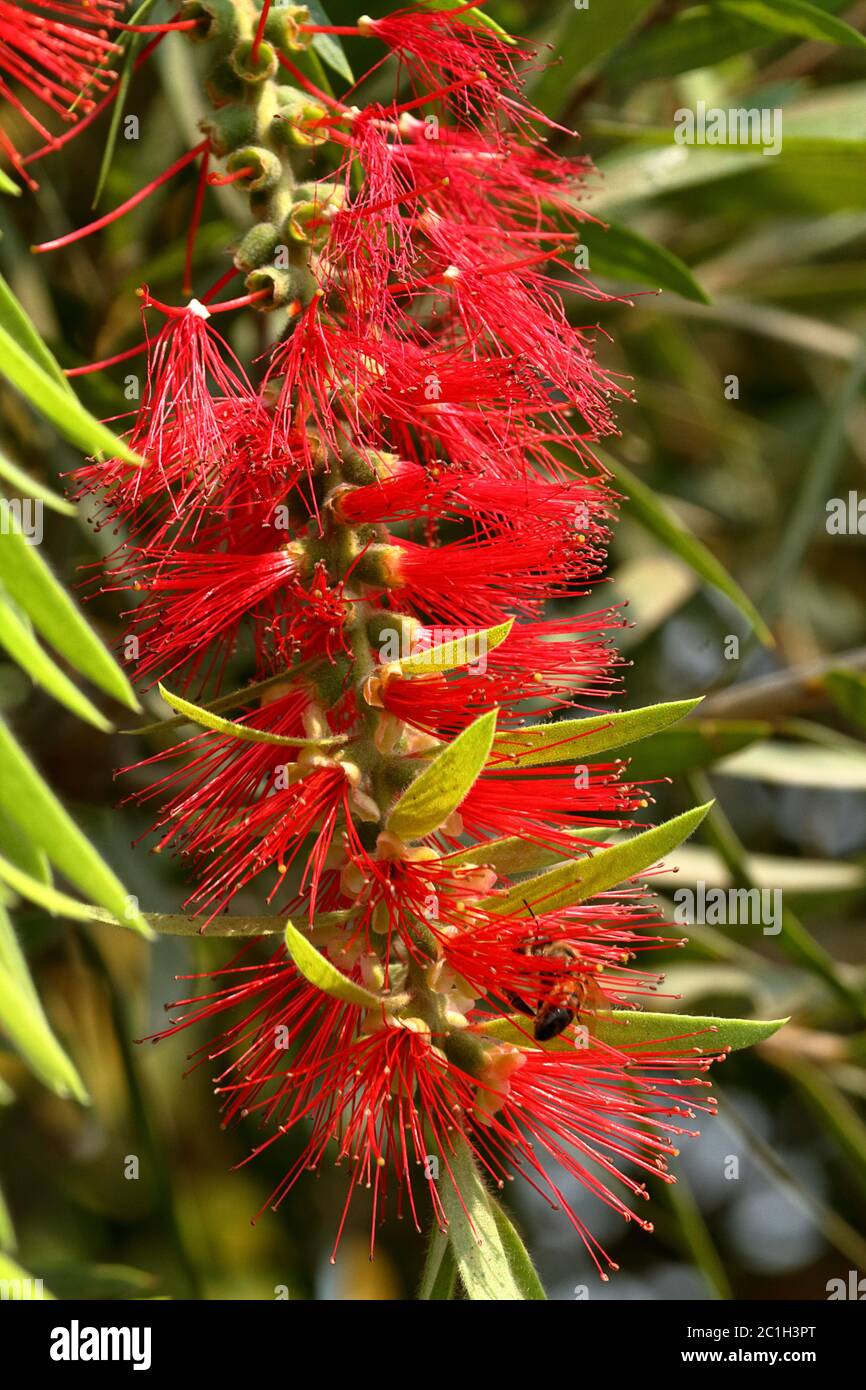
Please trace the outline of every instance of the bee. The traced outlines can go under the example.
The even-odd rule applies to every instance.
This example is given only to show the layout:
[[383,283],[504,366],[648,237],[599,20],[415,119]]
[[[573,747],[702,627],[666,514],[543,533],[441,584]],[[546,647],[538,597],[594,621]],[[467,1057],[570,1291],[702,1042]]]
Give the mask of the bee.
[[[543,971],[539,973],[539,984],[542,990],[533,1009],[515,995],[510,995],[511,1000],[520,1011],[534,1017],[534,1036],[537,1041],[544,1042],[552,1040],[588,1011],[596,1013],[607,1004],[594,976],[577,969],[584,962],[577,948],[564,941],[552,941],[539,937],[522,948],[524,953],[558,962],[563,962],[572,967],[565,973],[559,971],[546,977]],[[530,906],[529,911],[536,921],[535,915]]]

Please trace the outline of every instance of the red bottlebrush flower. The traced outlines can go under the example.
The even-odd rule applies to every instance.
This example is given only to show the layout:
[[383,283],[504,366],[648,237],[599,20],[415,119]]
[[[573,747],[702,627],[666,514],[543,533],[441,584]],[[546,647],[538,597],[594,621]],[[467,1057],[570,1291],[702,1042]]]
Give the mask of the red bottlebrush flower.
[[[80,488],[102,495],[99,523],[121,534],[107,586],[144,594],[128,621],[142,678],[175,678],[209,705],[232,660],[265,682],[212,703],[242,710],[229,724],[187,709],[207,730],[136,765],[139,801],[157,803],[158,848],[176,850],[194,872],[187,904],[207,930],[241,893],[303,922],[263,964],[248,946],[199,998],[185,1000],[172,1030],[239,1012],[203,1054],[216,1060],[226,1119],[258,1118],[263,1150],[296,1124],[306,1131],[304,1149],[271,1197],[277,1207],[304,1171],[332,1158],[347,1168],[347,1197],[337,1239],[359,1186],[372,1193],[373,1229],[391,1203],[421,1224],[422,1188],[440,1226],[449,1206],[427,1160],[436,1157],[453,1186],[467,1149],[498,1185],[517,1171],[565,1209],[601,1271],[608,1262],[547,1171],[555,1162],[627,1220],[647,1173],[667,1178],[665,1163],[693,1110],[713,1040],[676,1033],[620,1048],[617,1030],[662,981],[639,963],[643,953],[669,946],[631,866],[621,886],[581,899],[581,865],[610,849],[588,830],[628,828],[645,795],[630,783],[594,702],[619,691],[621,665],[608,635],[624,622],[616,607],[580,616],[565,606],[605,579],[607,543],[619,502],[594,444],[616,430],[612,404],[628,390],[596,358],[597,328],[574,303],[606,299],[569,265],[587,161],[561,159],[538,142],[518,74],[530,55],[478,22],[472,3],[447,12],[419,8],[360,22],[351,32],[383,41],[412,90],[361,110],[321,90],[293,61],[314,34],[333,30],[264,4],[233,26],[181,18],[157,29],[193,28],[210,48],[207,139],[108,217],[39,249],[50,250],[99,227],[200,158],[190,224],[194,235],[210,183],[231,183],[249,195],[255,226],[203,303],[175,309],[146,300],[167,319],[149,348],[148,387],[128,440],[145,461],[137,471],[117,459],[81,470]],[[212,329],[210,314],[239,307],[278,312],[261,384]],[[555,727],[537,734],[529,767],[515,753],[525,721],[590,705],[596,761],[579,767],[581,738],[569,733],[571,767],[561,767]],[[491,646],[437,665],[431,649],[493,629]],[[317,181],[299,183],[295,150],[315,150]],[[213,298],[237,270],[248,293],[218,305]]]
[[384,42],[406,67],[416,87],[439,89],[444,81],[451,88],[446,99],[450,115],[468,118],[475,114],[487,119],[498,105],[505,107],[513,114],[526,109],[517,99],[521,84],[515,70],[515,63],[527,59],[530,54],[516,45],[509,50],[490,29],[463,22],[463,13],[406,10],[375,19],[365,16],[357,23],[360,31]]
[[544,599],[578,594],[588,575],[579,543],[564,531],[545,536],[502,530],[494,539],[455,541],[434,551],[414,542],[389,537],[381,551],[373,551],[359,566],[359,575],[373,583],[380,580],[403,594],[418,616],[430,622],[482,628],[498,625],[516,611],[532,617]]
[[492,834],[497,837],[517,834],[524,838],[568,845],[578,828],[604,825],[614,828],[627,828],[635,823],[627,813],[646,806],[646,798],[641,789],[621,781],[622,766],[597,764],[583,768],[576,776],[574,771],[527,769],[499,770],[494,763],[475,783],[460,808],[461,829],[479,841]]
[[[404,723],[431,735],[454,734],[487,710],[499,707],[499,726],[521,722],[528,694],[537,712],[549,713],[559,707],[579,707],[578,699],[608,697],[617,687],[611,650],[599,634],[606,633],[622,623],[610,609],[567,622],[524,623],[514,627],[508,638],[491,652],[485,651],[476,633],[455,628],[417,628],[405,651],[382,644],[381,667],[369,679],[365,687],[366,700]],[[433,672],[422,677],[401,674],[400,657],[465,638],[472,661],[446,674]],[[527,670],[533,672],[531,692],[527,690]]]
[[[46,142],[53,143],[53,135],[31,108],[34,103],[70,123],[93,108],[93,94],[106,91],[114,77],[109,65],[118,48],[109,36],[113,21],[124,8],[125,0],[13,0],[0,0],[0,99],[10,105]],[[0,129],[0,145],[19,174],[35,188],[8,133]]]
[[183,675],[183,688],[212,676],[218,680],[245,623],[251,626],[258,668],[268,671],[277,652],[284,657],[293,652],[292,622],[301,612],[303,590],[299,587],[300,555],[291,543],[279,548],[245,554],[223,554],[150,550],[137,556],[133,554],[113,572],[106,590],[123,589],[147,592],[147,600],[131,612],[127,636],[136,636],[139,645],[138,674],[162,681],[179,670]]
[[265,965],[252,965],[246,952],[214,977],[222,988],[173,1006],[185,1010],[163,1036],[238,1008],[243,1016],[193,1055],[226,1060],[216,1076],[227,1123],[249,1113],[273,1130],[249,1155],[254,1158],[296,1124],[309,1125],[305,1146],[266,1203],[277,1208],[307,1169],[320,1167],[326,1160],[346,1168],[346,1199],[336,1233],[334,1257],[352,1201],[360,1187],[370,1195],[372,1255],[377,1227],[391,1200],[421,1228],[418,1193],[425,1186],[436,1222],[443,1222],[442,1184],[458,1185],[454,1170],[458,1141],[467,1144],[500,1188],[516,1172],[566,1214],[603,1278],[616,1266],[574,1211],[543,1162],[545,1154],[623,1218],[651,1231],[653,1226],[633,1210],[632,1202],[648,1197],[644,1174],[671,1181],[666,1164],[700,1112],[712,1114],[713,1100],[696,1098],[708,1084],[701,1075],[721,1054],[697,1054],[707,1040],[701,1035],[676,1035],[652,1047],[622,1048],[590,1039],[586,1047],[552,1053],[503,1043],[489,1050],[480,1076],[449,1057],[441,1039],[419,1019],[390,1027],[309,987],[280,950]]

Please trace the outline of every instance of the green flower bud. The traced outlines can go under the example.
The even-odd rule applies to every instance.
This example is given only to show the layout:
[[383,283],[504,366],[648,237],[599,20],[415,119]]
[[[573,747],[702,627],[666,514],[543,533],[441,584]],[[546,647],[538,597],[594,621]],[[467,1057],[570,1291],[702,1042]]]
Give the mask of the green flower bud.
[[237,173],[243,170],[251,171],[236,181],[236,186],[244,191],[260,193],[272,191],[280,183],[283,172],[283,165],[278,156],[271,151],[259,146],[245,146],[234,151],[227,159],[226,166],[229,173]]
[[246,84],[256,84],[271,80],[276,77],[279,67],[276,52],[268,42],[262,42],[259,47],[257,57],[253,58],[253,42],[246,40],[235,46],[230,58],[231,66],[239,78]]

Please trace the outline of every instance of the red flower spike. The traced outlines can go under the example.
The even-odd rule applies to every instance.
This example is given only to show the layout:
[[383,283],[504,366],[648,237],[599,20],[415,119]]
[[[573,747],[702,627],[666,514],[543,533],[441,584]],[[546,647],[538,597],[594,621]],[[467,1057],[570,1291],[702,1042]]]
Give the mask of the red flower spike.
[[[647,953],[671,947],[640,879],[563,910],[514,892],[528,874],[602,850],[597,827],[627,828],[648,802],[618,758],[582,766],[579,740],[564,763],[526,768],[495,745],[463,799],[414,806],[410,791],[445,744],[490,710],[510,735],[552,713],[587,711],[587,733],[605,727],[598,702],[620,693],[622,667],[609,638],[625,621],[616,606],[567,615],[564,606],[606,580],[607,547],[619,500],[594,446],[616,430],[613,407],[629,390],[597,361],[593,307],[607,297],[571,268],[589,162],[561,159],[542,145],[518,75],[531,55],[475,21],[472,4],[445,12],[419,8],[358,22],[352,31],[385,44],[381,63],[407,80],[393,101],[359,108],[321,91],[272,40],[274,11],[264,4],[248,36],[250,81],[277,82],[261,109],[279,109],[265,167],[274,186],[252,194],[258,231],[237,262],[265,255],[236,297],[215,302],[238,268],[185,308],[146,302],[165,319],[148,351],[148,387],[128,440],[146,461],[138,471],[116,459],[81,470],[79,486],[102,497],[97,523],[121,534],[105,586],[142,594],[127,620],[141,677],[211,696],[235,662],[246,679],[277,678],[221,732],[205,730],[134,767],[139,802],[156,804],[157,848],[177,852],[192,872],[187,905],[206,931],[239,895],[293,916],[337,973],[365,989],[360,1006],[325,995],[300,976],[285,952],[248,947],[178,1012],[170,1033],[201,1020],[225,1029],[194,1058],[214,1063],[226,1123],[248,1115],[262,1126],[257,1154],[300,1125],[306,1138],[270,1202],[278,1207],[306,1169],[334,1161],[347,1172],[338,1241],[360,1187],[372,1202],[371,1248],[386,1208],[443,1223],[459,1140],[498,1186],[518,1172],[565,1212],[604,1277],[611,1262],[560,1194],[549,1168],[556,1163],[615,1212],[650,1229],[635,1209],[700,1110],[713,1037],[669,1038],[630,1048],[612,1043],[623,1011],[660,997],[662,978],[646,967]],[[227,43],[211,25],[197,37],[213,45],[214,146],[182,157],[203,160],[191,207],[186,277],[209,184],[246,182],[259,157],[242,143],[212,172],[240,108],[231,83],[221,90]],[[212,326],[219,312],[279,307],[284,309],[259,387]],[[289,178],[281,140],[315,143],[319,182]],[[410,658],[469,637],[462,664]],[[500,1013],[512,1014],[512,1046],[484,1029]],[[508,636],[478,650],[481,631],[509,624]],[[301,25],[299,46],[333,25]],[[426,1160],[440,1161],[439,1187]]]

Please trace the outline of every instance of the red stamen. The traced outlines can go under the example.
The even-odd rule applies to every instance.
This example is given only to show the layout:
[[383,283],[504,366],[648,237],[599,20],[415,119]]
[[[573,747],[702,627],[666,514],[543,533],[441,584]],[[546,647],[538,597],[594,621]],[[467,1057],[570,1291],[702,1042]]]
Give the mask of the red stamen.
[[251,166],[245,166],[228,174],[221,174],[213,173],[207,175],[207,183],[213,187],[231,185],[244,179],[250,177],[255,173],[255,169]]
[[[46,131],[47,144],[24,158],[21,163],[26,166],[45,157],[66,144],[95,121],[116,99],[119,89],[115,86],[102,100],[97,103],[69,130],[59,137],[53,137]],[[165,35],[159,33],[140,53],[134,65],[134,72],[138,72],[151,54],[162,41]]]
[[171,21],[162,23],[138,25],[115,21],[113,27],[129,33],[146,34],[166,34],[170,32],[188,32],[201,27],[201,21],[197,19]]
[[43,253],[59,249],[76,242],[106,227],[136,207],[155,191],[198,157],[209,145],[208,140],[204,140],[174,163],[171,167],[117,208],[100,218],[84,227],[58,238],[31,248],[34,253]]
[[66,369],[64,373],[66,377],[72,378],[89,374],[109,368],[141,354],[147,350],[147,344],[143,342],[135,347],[109,358],[70,369]]
[[271,0],[263,0],[263,4],[251,50],[251,62],[254,68],[257,65],[260,48],[264,37],[264,33],[271,6]]
[[280,65],[291,74],[302,88],[327,107],[346,113],[350,111],[349,107],[324,92],[306,77],[286,56],[278,52],[277,56]]
[[236,276],[241,272],[234,265],[221,276],[202,298],[202,303],[209,304],[213,297],[217,294]]

